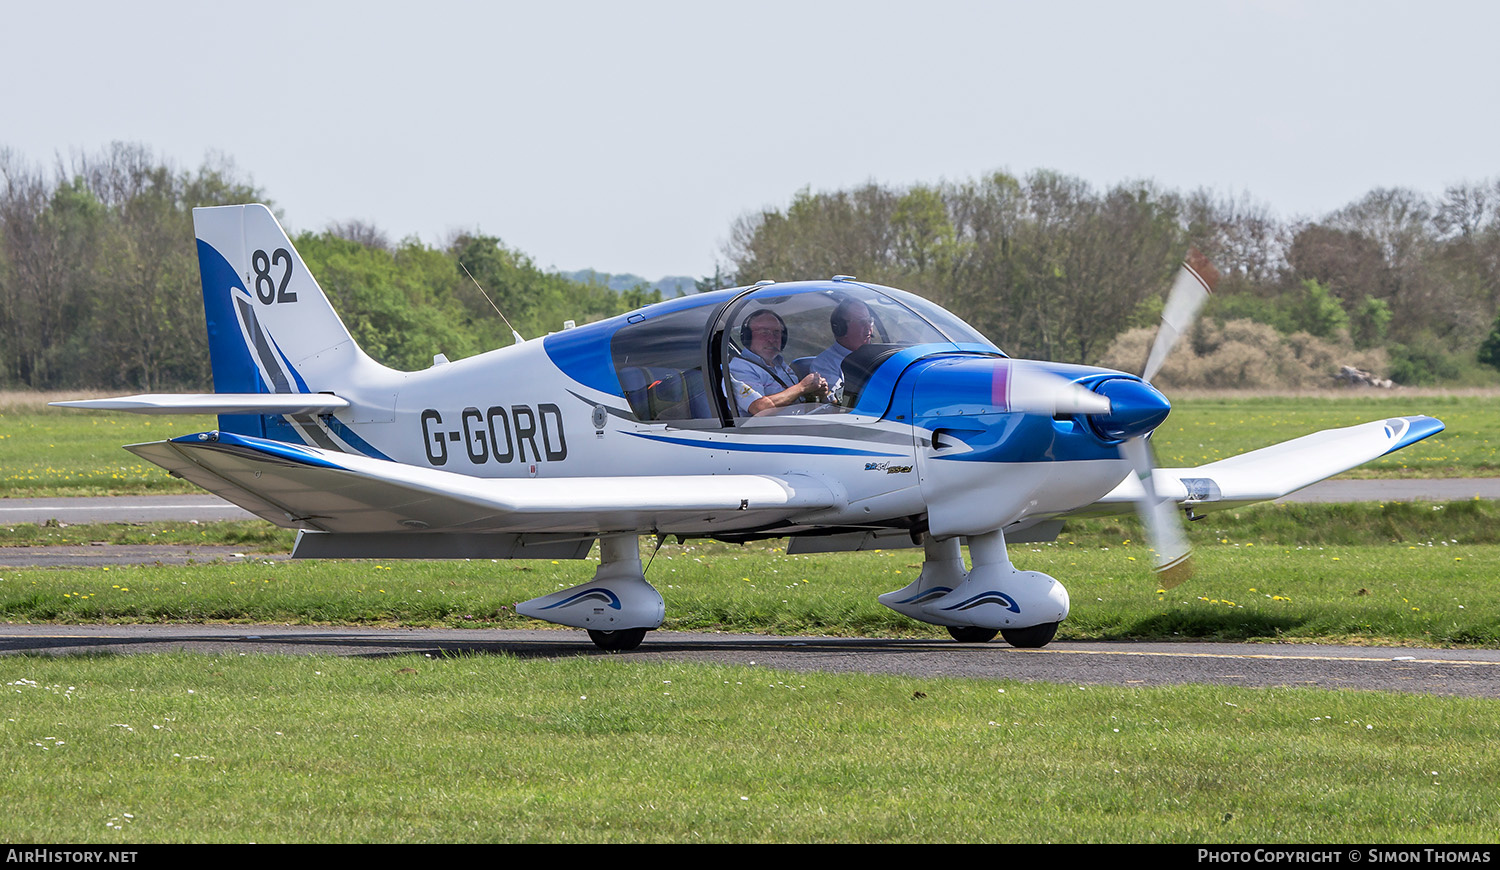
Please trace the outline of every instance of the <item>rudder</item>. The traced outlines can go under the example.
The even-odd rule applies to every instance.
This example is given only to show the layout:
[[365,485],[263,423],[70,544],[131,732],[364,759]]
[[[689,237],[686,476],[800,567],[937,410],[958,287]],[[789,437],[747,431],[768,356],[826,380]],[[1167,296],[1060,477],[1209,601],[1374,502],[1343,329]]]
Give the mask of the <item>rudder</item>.
[[[215,392],[224,393],[304,393],[337,390],[365,358],[270,209],[258,204],[193,209]],[[221,416],[220,428],[257,436],[264,433],[262,417]]]

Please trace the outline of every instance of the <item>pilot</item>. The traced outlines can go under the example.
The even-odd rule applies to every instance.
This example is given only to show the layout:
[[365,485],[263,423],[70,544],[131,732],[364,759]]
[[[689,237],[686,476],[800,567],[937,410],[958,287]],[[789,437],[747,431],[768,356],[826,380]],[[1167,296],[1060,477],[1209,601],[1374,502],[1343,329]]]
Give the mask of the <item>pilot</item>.
[[738,413],[742,415],[756,415],[808,399],[827,395],[828,385],[822,376],[812,373],[799,380],[781,354],[788,340],[784,321],[774,311],[762,308],[750,314],[741,325],[741,342],[747,351],[729,362],[731,389]]
[[874,336],[874,320],[867,305],[863,302],[847,298],[836,307],[830,317],[830,325],[835,342],[811,361],[810,368],[812,372],[819,375],[836,390],[842,383],[842,363],[849,354],[873,340]]

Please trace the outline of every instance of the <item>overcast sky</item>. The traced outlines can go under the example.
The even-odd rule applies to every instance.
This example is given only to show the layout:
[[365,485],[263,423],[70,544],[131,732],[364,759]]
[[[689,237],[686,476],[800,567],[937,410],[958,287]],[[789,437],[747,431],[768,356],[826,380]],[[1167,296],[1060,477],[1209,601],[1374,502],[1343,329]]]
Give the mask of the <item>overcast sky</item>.
[[787,204],[796,191],[970,179],[997,170],[1055,169],[1102,186],[1144,177],[1183,192],[1201,187],[1251,196],[1284,217],[1322,215],[1377,187],[1406,186],[1439,195],[1448,184],[1500,176],[1500,4],[1489,2],[881,2],[435,2],[71,3],[0,0],[0,146],[41,165],[120,140],[145,144],[181,169],[197,167],[211,151],[227,155],[279,205],[292,232],[354,217],[435,244],[456,228],[496,234],[544,267],[636,273],[648,277],[711,274],[737,216]]

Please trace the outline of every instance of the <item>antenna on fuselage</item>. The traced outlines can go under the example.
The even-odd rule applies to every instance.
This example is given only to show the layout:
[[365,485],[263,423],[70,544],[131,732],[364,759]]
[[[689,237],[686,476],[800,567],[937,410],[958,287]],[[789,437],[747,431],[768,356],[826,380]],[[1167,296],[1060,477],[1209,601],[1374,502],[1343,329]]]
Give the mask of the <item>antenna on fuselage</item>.
[[486,300],[501,318],[505,324],[511,331],[516,343],[523,343],[524,340],[518,331],[516,331],[505,316],[474,277],[463,263],[459,261],[460,266]]

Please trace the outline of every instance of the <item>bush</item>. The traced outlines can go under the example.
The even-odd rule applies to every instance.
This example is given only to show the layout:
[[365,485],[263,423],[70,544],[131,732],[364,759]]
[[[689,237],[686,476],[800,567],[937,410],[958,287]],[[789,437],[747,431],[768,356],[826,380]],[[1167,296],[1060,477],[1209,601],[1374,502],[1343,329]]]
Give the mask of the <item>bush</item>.
[[1496,319],[1488,336],[1478,349],[1477,358],[1480,363],[1500,371],[1500,315],[1497,315]]
[[1333,295],[1327,287],[1312,279],[1302,281],[1300,293],[1296,294],[1290,313],[1295,329],[1326,339],[1333,339],[1348,330],[1349,320],[1338,298]]
[[1463,367],[1456,357],[1442,350],[1435,341],[1425,341],[1410,345],[1395,344],[1389,345],[1390,363],[1390,378],[1401,385],[1428,385],[1443,381],[1451,381],[1463,378]]
[[[1342,330],[1333,342],[1302,331],[1286,337],[1267,324],[1246,320],[1232,320],[1220,326],[1211,320],[1202,321],[1178,345],[1156,378],[1156,385],[1169,388],[1221,388],[1300,389],[1332,385],[1340,366],[1349,365],[1382,375],[1389,366],[1383,349],[1356,351]],[[1128,372],[1138,372],[1156,333],[1154,327],[1123,332],[1103,355],[1100,364]]]

